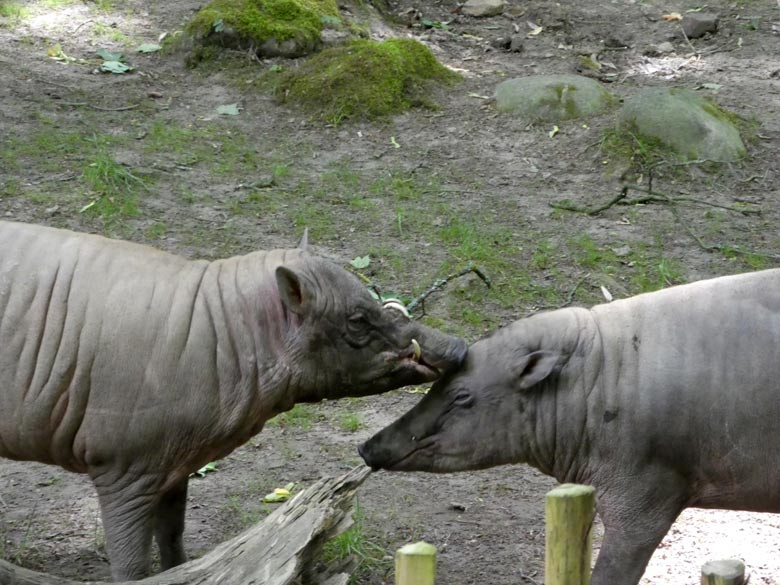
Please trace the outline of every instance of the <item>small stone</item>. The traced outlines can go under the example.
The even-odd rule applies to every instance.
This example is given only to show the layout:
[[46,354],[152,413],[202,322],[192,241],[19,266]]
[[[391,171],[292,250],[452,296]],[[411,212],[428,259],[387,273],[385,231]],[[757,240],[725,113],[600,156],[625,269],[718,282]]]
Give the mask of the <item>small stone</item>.
[[612,248],[612,252],[614,253],[616,257],[621,258],[625,257],[630,255],[631,251],[630,247],[628,245],[624,245],[616,248]]
[[462,13],[469,16],[478,17],[487,17],[499,15],[504,11],[506,4],[504,0],[467,0],[462,9]]
[[511,42],[511,38],[503,36],[502,37],[498,37],[491,40],[490,43],[491,46],[496,49],[507,50],[510,48]]
[[643,55],[651,57],[656,57],[672,53],[675,51],[673,43],[667,42],[663,42],[656,45],[652,45],[647,47],[643,50]]
[[512,36],[509,48],[510,52],[514,52],[519,53],[524,50],[524,38],[521,34],[517,34]]
[[604,41],[604,46],[610,48],[625,48],[629,47],[629,43],[625,40],[614,36],[609,36]]
[[691,13],[684,16],[681,24],[685,35],[689,38],[698,38],[707,33],[713,33],[717,31],[719,18],[717,14],[704,12],[699,13]]

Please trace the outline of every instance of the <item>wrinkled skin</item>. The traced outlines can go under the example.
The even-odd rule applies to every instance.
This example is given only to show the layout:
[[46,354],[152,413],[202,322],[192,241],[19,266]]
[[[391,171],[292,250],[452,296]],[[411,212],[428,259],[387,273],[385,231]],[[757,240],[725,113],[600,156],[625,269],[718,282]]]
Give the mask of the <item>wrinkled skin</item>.
[[599,510],[605,526],[604,541],[592,575],[591,585],[637,585],[653,552],[681,511],[687,507],[736,509],[780,513],[780,451],[775,447],[780,437],[780,269],[694,283],[587,309],[571,308],[540,314],[517,322],[472,345],[464,366],[440,379],[416,407],[358,448],[365,461],[374,469],[441,472],[478,469],[504,464],[526,462],[561,481],[595,485]]
[[66,231],[0,221],[0,457],[40,461],[89,475],[97,490],[114,580],[140,579],[148,573],[152,538],[157,541],[164,570],[186,560],[182,540],[188,475],[206,463],[227,454],[261,430],[266,420],[300,402],[372,394],[436,379],[441,372],[463,362],[466,343],[420,325],[395,309],[383,309],[354,275],[301,249],[260,252],[213,262],[187,260],[143,246]]

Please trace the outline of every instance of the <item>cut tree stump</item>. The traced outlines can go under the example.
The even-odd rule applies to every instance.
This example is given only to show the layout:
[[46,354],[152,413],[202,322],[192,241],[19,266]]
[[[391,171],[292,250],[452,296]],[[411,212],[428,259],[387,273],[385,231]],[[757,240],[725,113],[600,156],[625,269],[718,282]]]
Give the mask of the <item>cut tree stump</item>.
[[[355,491],[370,473],[369,467],[357,467],[340,477],[323,479],[299,493],[268,516],[265,520],[232,539],[221,544],[204,556],[164,572],[132,583],[146,585],[285,585],[295,582],[304,585],[346,585],[353,560],[348,558],[337,566],[319,566],[320,553],[324,543],[351,527]],[[0,585],[82,585],[86,583],[32,571],[0,560]],[[87,582],[92,585],[107,584],[111,582]]]

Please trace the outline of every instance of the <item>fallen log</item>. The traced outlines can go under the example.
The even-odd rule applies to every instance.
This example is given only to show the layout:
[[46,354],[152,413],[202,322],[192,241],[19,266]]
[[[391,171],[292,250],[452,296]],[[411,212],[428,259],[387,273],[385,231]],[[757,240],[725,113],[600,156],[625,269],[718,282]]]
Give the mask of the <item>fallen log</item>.
[[[334,567],[320,566],[319,557],[324,543],[351,527],[355,492],[371,471],[366,467],[357,467],[339,477],[322,479],[296,495],[268,516],[265,520],[232,539],[221,544],[204,556],[164,572],[133,583],[137,585],[286,585],[294,583],[304,585],[346,585],[349,576],[350,560]],[[33,571],[0,560],[0,585],[82,585],[86,583]],[[93,582],[89,585],[110,585],[110,582]]]

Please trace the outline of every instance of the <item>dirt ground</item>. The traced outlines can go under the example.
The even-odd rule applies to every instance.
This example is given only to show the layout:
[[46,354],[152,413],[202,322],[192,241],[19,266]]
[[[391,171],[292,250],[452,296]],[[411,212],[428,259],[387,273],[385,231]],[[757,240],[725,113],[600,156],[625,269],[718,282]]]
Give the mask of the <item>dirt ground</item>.
[[[705,9],[721,15],[718,34],[689,41],[662,15],[703,8],[692,1],[509,2],[505,15],[481,19],[457,15],[455,0],[390,3],[390,13],[405,15],[384,32],[425,41],[441,61],[465,76],[459,85],[434,91],[439,110],[414,110],[385,121],[328,124],[275,101],[258,87],[258,75],[283,61],[254,61],[241,54],[222,65],[187,70],[180,54],[134,53],[135,46],[177,32],[202,3],[188,0],[119,3],[53,0],[0,3],[0,218],[49,224],[136,240],[191,257],[215,257],[294,244],[307,225],[317,251],[344,261],[370,253],[369,276],[386,288],[413,298],[438,278],[474,262],[488,272],[495,286],[488,292],[477,279],[463,279],[427,300],[427,322],[474,340],[499,326],[541,308],[603,302],[602,286],[616,298],[700,278],[780,265],[778,187],[780,152],[780,2],[710,0]],[[363,551],[370,557],[354,581],[372,585],[392,582],[390,553],[405,543],[423,539],[439,547],[439,582],[445,585],[543,583],[543,495],[555,482],[523,465],[444,476],[378,473],[368,479],[359,496]],[[549,204],[566,200],[588,207],[609,201],[623,186],[611,154],[599,148],[602,132],[613,124],[613,114],[558,125],[533,125],[496,112],[489,99],[499,81],[522,75],[575,72],[596,76],[621,100],[648,86],[671,85],[700,90],[737,114],[760,123],[745,162],[709,170],[696,165],[654,171],[653,190],[681,201],[614,206],[595,216],[555,210]],[[262,517],[270,509],[261,496],[291,481],[300,487],[359,464],[355,446],[412,406],[421,394],[406,389],[376,397],[307,407],[272,423],[252,441],[218,464],[218,471],[191,482],[186,540],[189,553],[197,556]],[[37,464],[0,461],[0,557],[34,569],[86,580],[109,577],[95,497],[85,478]],[[643,584],[694,584],[703,561],[724,556],[745,558],[753,585],[780,583],[780,517],[754,514],[686,511],[657,552]],[[124,51],[136,71],[126,75],[96,74],[93,60],[97,48]],[[91,173],[110,163],[144,182],[144,190],[128,175],[116,191],[127,194],[130,207],[117,212],[108,174]],[[449,23],[447,29],[404,26],[415,8],[423,20]],[[496,38],[521,35],[523,52],[495,49]],[[218,116],[217,106],[238,103],[239,116]],[[675,52],[659,56],[652,48],[668,40]],[[602,66],[597,72],[584,66],[592,55]]]

